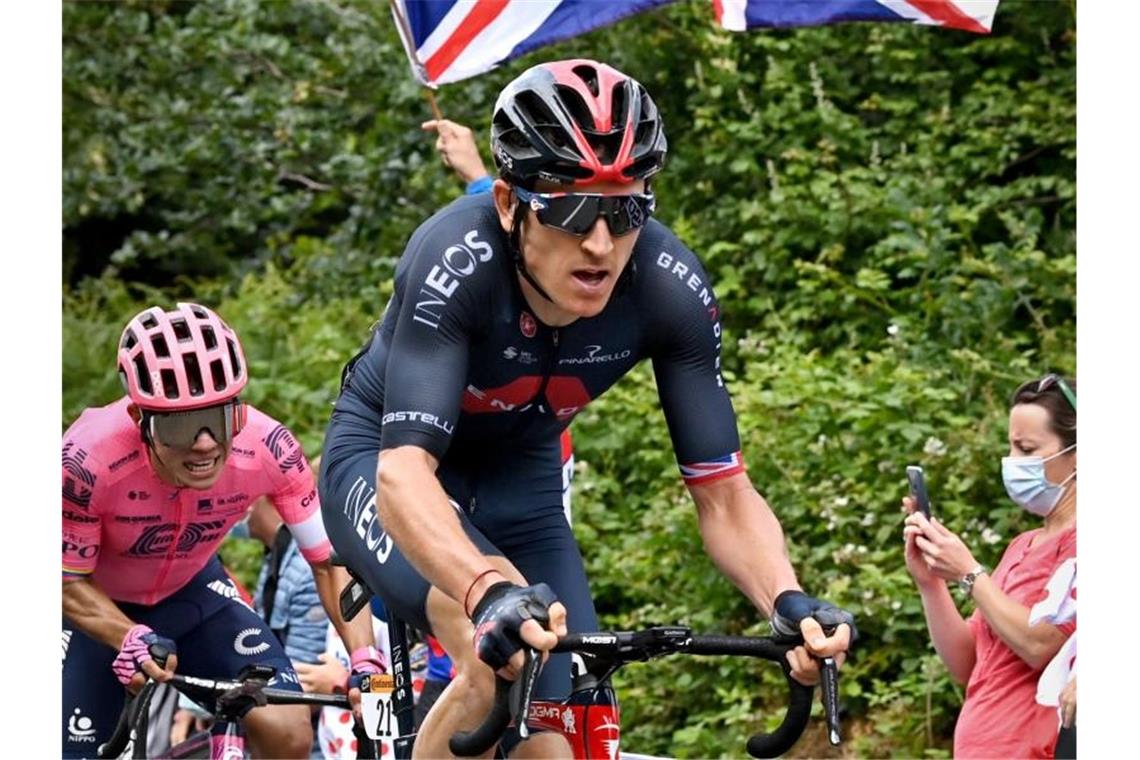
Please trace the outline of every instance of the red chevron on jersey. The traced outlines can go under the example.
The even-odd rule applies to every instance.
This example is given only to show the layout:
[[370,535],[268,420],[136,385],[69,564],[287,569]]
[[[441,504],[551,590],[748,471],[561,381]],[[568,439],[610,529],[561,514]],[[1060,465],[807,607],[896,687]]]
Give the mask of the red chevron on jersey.
[[555,416],[560,420],[565,420],[571,418],[592,400],[589,393],[581,379],[577,377],[555,376],[549,379],[545,395]]
[[522,376],[504,386],[490,389],[479,389],[472,385],[468,385],[464,393],[461,406],[463,413],[486,413],[511,411],[528,402],[535,396],[541,386],[542,380],[541,376]]

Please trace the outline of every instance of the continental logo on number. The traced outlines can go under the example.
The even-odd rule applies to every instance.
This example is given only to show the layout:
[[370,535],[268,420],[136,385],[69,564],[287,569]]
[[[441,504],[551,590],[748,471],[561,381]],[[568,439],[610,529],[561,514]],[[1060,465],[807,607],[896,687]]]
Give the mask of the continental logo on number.
[[86,510],[89,506],[96,481],[95,475],[83,465],[89,454],[72,442],[67,442],[62,449],[62,466],[67,474],[63,479],[62,490],[62,497],[79,507]]
[[390,674],[373,674],[369,676],[369,691],[373,693],[380,692],[392,692],[395,688],[395,678]]
[[302,450],[289,430],[283,425],[277,425],[263,441],[277,462],[280,470],[284,473],[295,468],[299,473],[303,473],[305,469],[304,459]]

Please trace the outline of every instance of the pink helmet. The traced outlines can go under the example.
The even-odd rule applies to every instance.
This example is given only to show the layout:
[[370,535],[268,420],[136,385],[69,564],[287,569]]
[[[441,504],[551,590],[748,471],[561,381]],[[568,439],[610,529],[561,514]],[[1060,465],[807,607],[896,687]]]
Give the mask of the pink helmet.
[[244,355],[236,334],[214,311],[196,304],[178,302],[176,310],[164,311],[158,307],[148,308],[134,317],[125,328],[120,341],[118,355],[119,374],[132,402],[145,409],[159,411],[180,410],[221,404],[237,396],[249,380]]

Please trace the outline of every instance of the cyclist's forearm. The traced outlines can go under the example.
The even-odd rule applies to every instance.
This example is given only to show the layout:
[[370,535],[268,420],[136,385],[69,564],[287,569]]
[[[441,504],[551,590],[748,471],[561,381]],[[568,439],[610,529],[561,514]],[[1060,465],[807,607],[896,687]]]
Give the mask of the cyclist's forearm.
[[349,653],[361,648],[375,645],[370,614],[365,610],[358,614],[350,621],[345,621],[340,613],[339,594],[351,581],[347,571],[326,561],[312,565],[314,579],[317,591],[323,606],[330,620]]
[[65,618],[79,630],[88,636],[117,650],[122,646],[124,638],[129,630],[136,624],[129,619],[93,580],[84,579],[67,581],[63,584],[62,595],[62,611]]
[[472,601],[478,600],[489,585],[503,579],[498,573],[482,574],[492,566],[467,536],[449,499],[436,477],[428,453],[414,447],[402,447],[382,452],[377,475],[377,508],[382,525],[408,560],[430,583],[461,604],[468,595]]
[[801,589],[787,554],[782,528],[769,506],[743,474],[732,478],[731,482],[691,488],[698,510],[698,521],[706,550],[717,566],[766,616],[771,616],[775,598],[784,590]]
[[963,684],[967,683],[974,666],[976,657],[974,636],[968,624],[961,616],[945,584],[940,582],[920,588],[921,596],[928,628],[935,650],[953,678]]

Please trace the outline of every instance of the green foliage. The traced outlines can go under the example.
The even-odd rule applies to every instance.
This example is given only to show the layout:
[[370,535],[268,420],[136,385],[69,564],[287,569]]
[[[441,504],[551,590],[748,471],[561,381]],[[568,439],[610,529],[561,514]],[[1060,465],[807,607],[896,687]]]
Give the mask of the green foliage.
[[[525,67],[545,58],[594,55],[639,77],[658,100],[670,139],[669,164],[656,181],[660,218],[702,257],[715,283],[725,320],[724,360],[750,475],[780,518],[804,587],[855,611],[863,638],[844,672],[843,696],[855,726],[851,748],[860,756],[945,756],[962,696],[931,649],[918,596],[903,567],[899,502],[910,462],[925,466],[936,511],[988,565],[1030,521],[1009,506],[1000,485],[1007,398],[1019,381],[1050,369],[1075,371],[1075,21],[1069,3],[1004,3],[990,38],[896,24],[730,34],[713,27],[706,3],[687,1],[557,45],[439,93],[444,114],[483,131],[498,88]],[[122,393],[112,370],[116,339],[128,317],[146,305],[192,298],[215,306],[241,334],[251,365],[250,401],[294,427],[310,457],[317,454],[342,364],[355,353],[391,293],[393,264],[416,225],[459,192],[418,125],[431,114],[413,81],[383,4],[320,0],[285,3],[221,0],[192,4],[168,2],[70,3],[64,5],[64,420]],[[618,627],[685,621],[699,630],[761,632],[758,615],[703,554],[692,505],[679,480],[648,367],[640,367],[574,422],[579,469],[574,498],[575,525],[604,625]],[[745,734],[779,720],[780,676],[745,663],[678,659],[629,669],[618,677],[628,748],[684,757],[739,756]],[[225,550],[246,581],[255,570],[258,552],[236,543]],[[800,752],[827,754],[808,737]]]

